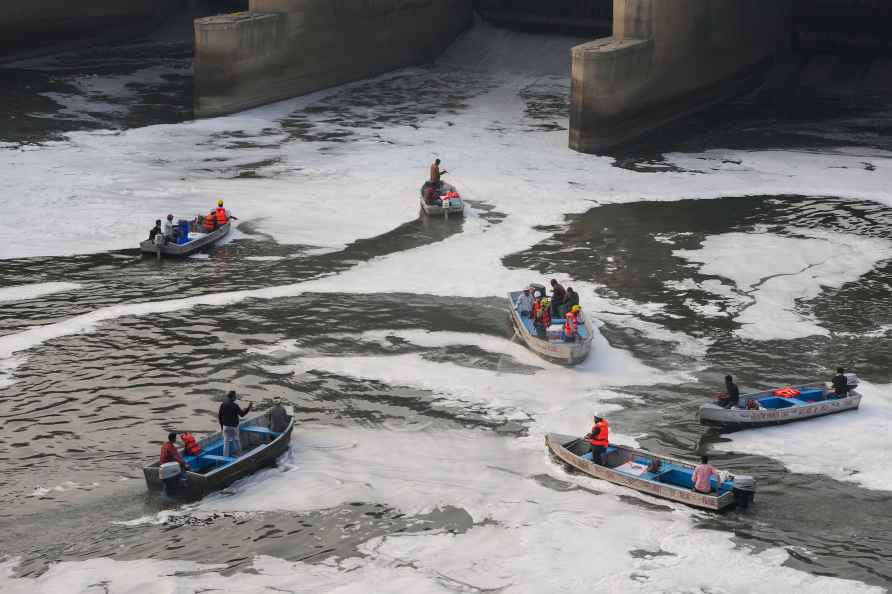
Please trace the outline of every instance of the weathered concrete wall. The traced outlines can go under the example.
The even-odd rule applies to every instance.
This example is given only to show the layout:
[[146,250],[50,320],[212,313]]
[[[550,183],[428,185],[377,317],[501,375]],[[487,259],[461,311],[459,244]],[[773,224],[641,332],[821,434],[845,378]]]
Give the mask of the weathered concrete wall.
[[758,66],[789,46],[792,28],[792,3],[788,0],[614,0],[614,36],[578,46],[572,49],[572,90],[570,120],[570,147],[581,152],[596,152],[615,146],[740,90],[750,84]]
[[250,12],[199,19],[195,25],[195,113],[197,117],[220,115],[303,94],[403,67],[433,60],[471,23],[472,0],[251,0]]
[[5,2],[0,16],[0,55],[50,45],[84,36],[106,33],[110,27],[136,25],[160,17],[163,12],[178,2],[178,0],[39,0],[29,1]]

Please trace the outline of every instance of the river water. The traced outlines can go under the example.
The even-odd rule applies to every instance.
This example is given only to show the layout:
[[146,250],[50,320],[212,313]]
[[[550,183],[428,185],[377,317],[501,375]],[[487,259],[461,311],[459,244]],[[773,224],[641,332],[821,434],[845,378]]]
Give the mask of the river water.
[[[751,97],[714,112],[693,130],[671,131],[615,156],[580,155],[566,149],[568,50],[578,39],[507,32],[479,24],[435,66],[404,71],[224,118],[189,122],[191,72],[188,41],[172,35],[10,64],[0,70],[3,103],[0,274],[0,503],[0,590],[12,592],[290,591],[545,592],[596,586],[607,592],[885,591],[892,580],[892,485],[884,465],[892,450],[892,304],[892,169],[889,104],[848,77],[827,88],[803,87],[795,118]],[[263,410],[278,395],[295,407],[299,422],[289,451],[278,465],[199,502],[175,506],[146,493],[140,467],[154,458],[167,430],[213,431],[218,401],[231,388]],[[547,457],[542,441],[546,432],[582,433],[597,410],[610,417],[613,439],[690,459],[708,450],[718,466],[758,477],[757,505],[745,512],[708,515],[569,473]],[[695,411],[732,372],[745,390],[828,377],[838,364],[853,368],[864,380],[862,410],[798,425],[722,435],[696,424]],[[504,296],[513,287],[555,277],[575,287],[600,330],[590,359],[573,370],[546,364],[513,341]],[[221,197],[240,221],[233,239],[206,254],[176,262],[141,259],[134,248],[158,217],[206,212]],[[471,206],[464,220],[427,220],[417,216],[417,187],[437,155]]]

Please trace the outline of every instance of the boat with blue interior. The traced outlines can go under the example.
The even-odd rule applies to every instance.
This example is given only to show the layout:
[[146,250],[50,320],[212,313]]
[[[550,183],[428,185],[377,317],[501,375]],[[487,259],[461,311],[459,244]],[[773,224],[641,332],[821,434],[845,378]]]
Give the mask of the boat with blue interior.
[[[272,416],[267,412],[244,421],[239,426],[239,437],[243,453],[238,457],[223,456],[223,438],[220,432],[210,434],[197,442],[201,452],[197,455],[190,455],[183,451],[179,452],[191,469],[182,473],[182,478],[174,495],[187,499],[198,499],[211,492],[222,489],[236,481],[274,463],[288,449],[294,424],[294,411],[288,411],[287,426],[276,432],[272,427]],[[149,491],[160,491],[164,488],[160,463],[156,462],[143,468],[146,483]]]
[[420,191],[420,206],[421,210],[425,215],[433,217],[437,216],[464,215],[464,203],[458,191],[453,185],[443,182],[436,184],[429,182],[425,182]]
[[177,241],[155,241],[148,239],[140,242],[140,251],[145,254],[154,254],[158,257],[162,256],[185,257],[197,252],[202,249],[211,246],[223,238],[229,233],[231,226],[229,222],[219,226],[208,233],[193,222],[180,220],[177,227],[180,231]]
[[[587,315],[582,310],[576,315],[577,323],[577,335],[571,340],[566,339],[564,335],[565,318],[553,318],[549,327],[543,335],[538,333],[531,318],[520,313],[517,306],[518,298],[524,291],[512,291],[508,295],[510,303],[510,315],[516,336],[531,350],[546,360],[565,365],[573,366],[585,360],[591,351],[594,334],[593,327]],[[539,290],[543,296],[546,290],[543,285],[531,284],[531,288]]]
[[711,478],[711,493],[701,493],[693,489],[693,475],[696,465],[683,460],[613,443],[607,448],[602,465],[592,462],[589,443],[583,438],[559,434],[546,434],[546,446],[552,455],[563,463],[589,476],[633,489],[657,497],[674,501],[698,508],[717,511],[735,506],[746,507],[755,497],[755,481],[751,476],[724,474],[716,492],[716,477]]
[[701,424],[733,429],[739,429],[782,424],[858,409],[862,395],[855,389],[850,389],[843,398],[836,396],[833,390],[824,382],[811,383],[772,389],[740,396],[738,406],[727,408],[712,402],[701,405],[698,414],[698,419]]

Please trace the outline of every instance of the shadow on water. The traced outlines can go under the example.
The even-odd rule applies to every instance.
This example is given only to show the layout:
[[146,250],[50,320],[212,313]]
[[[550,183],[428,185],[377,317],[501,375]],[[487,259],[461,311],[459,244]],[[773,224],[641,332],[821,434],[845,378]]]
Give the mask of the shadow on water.
[[834,149],[840,146],[862,147],[869,152],[892,149],[892,112],[889,101],[889,90],[892,85],[892,73],[887,62],[871,51],[834,56],[805,52],[784,58],[775,65],[760,88],[733,101],[720,104],[664,127],[639,140],[608,152],[616,159],[616,166],[638,171],[678,170],[664,156],[669,153],[697,153],[717,149],[756,150],[811,150]]

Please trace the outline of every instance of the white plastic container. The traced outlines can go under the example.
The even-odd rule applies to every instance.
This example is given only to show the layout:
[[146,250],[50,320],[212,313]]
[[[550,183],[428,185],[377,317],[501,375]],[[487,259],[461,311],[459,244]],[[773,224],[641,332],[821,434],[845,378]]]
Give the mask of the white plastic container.
[[553,324],[548,327],[547,332],[547,336],[548,340],[560,340],[563,336],[563,324]]
[[159,470],[159,474],[161,481],[178,475],[181,473],[181,468],[179,463],[175,461],[171,461],[160,465]]

